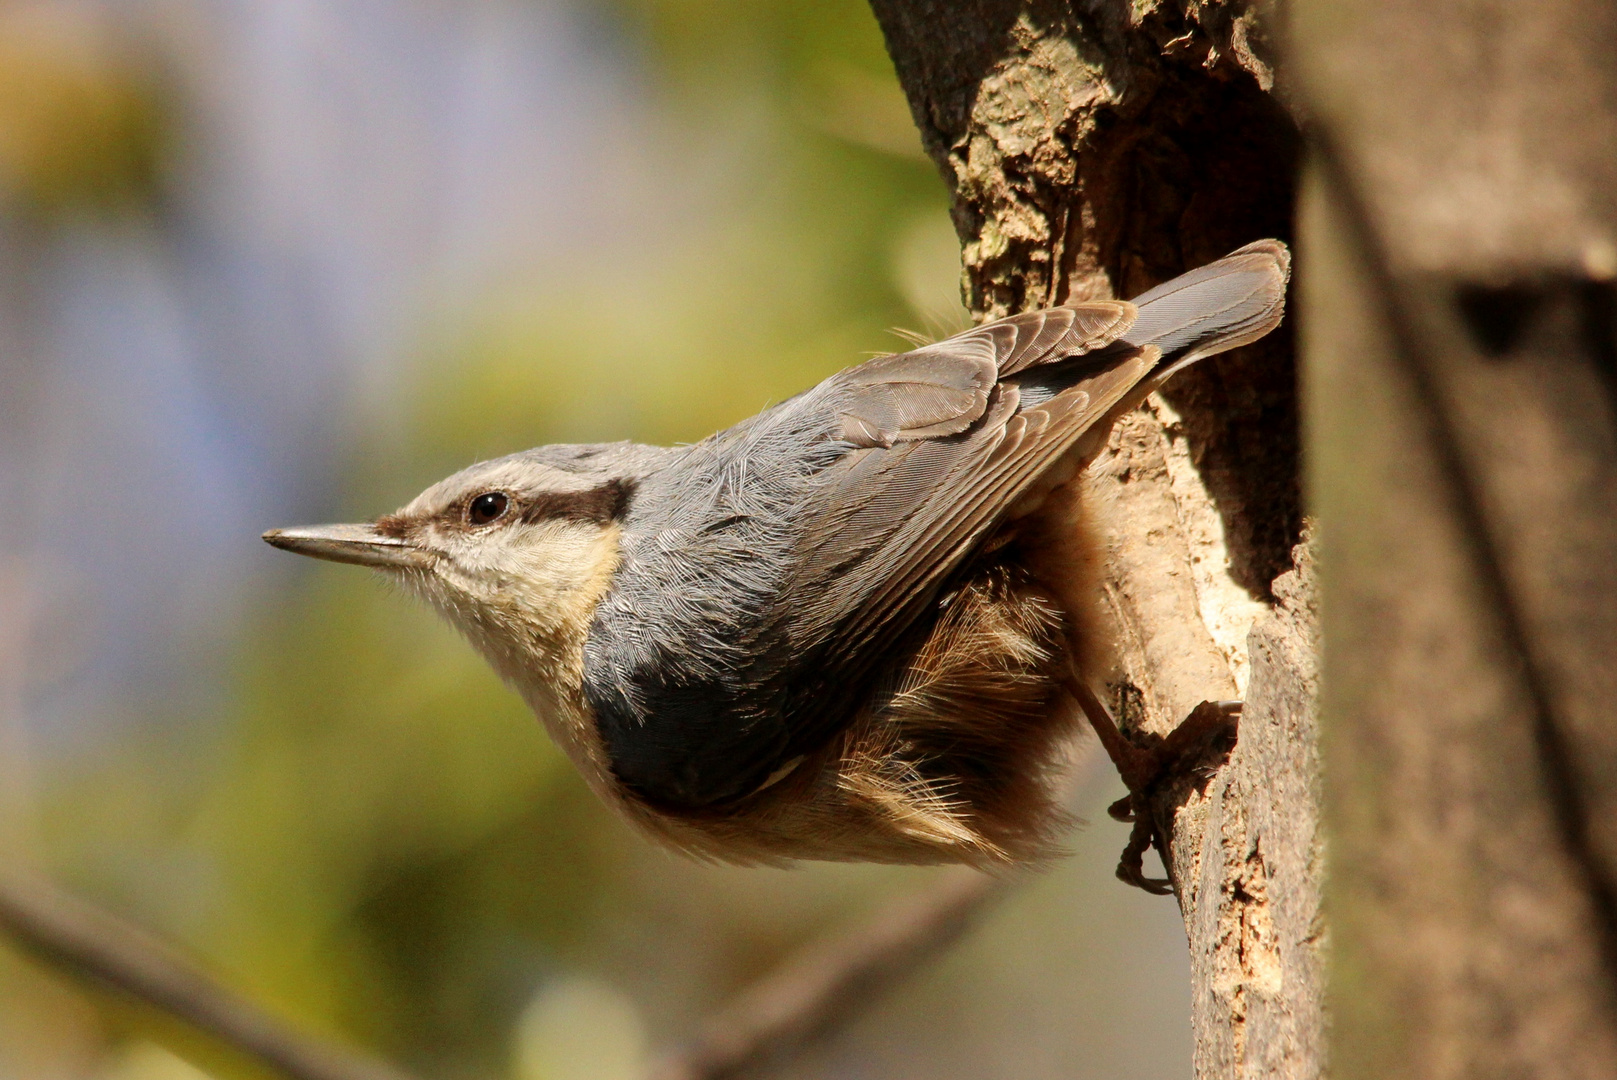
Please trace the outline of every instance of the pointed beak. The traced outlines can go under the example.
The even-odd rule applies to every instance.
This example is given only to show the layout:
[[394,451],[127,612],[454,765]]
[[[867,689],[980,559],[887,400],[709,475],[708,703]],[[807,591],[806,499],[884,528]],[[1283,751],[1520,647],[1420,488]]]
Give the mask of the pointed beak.
[[339,524],[269,530],[262,538],[274,547],[319,559],[387,569],[426,569],[433,565],[435,556],[405,540],[379,533],[371,524]]

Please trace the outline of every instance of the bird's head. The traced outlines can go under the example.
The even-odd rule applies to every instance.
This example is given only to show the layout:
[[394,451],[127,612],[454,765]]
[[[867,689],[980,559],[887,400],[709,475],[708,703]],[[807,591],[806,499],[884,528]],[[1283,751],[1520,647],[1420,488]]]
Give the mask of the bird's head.
[[581,650],[590,619],[617,566],[619,525],[634,490],[636,448],[621,443],[602,446],[548,447],[474,465],[430,487],[405,506],[370,523],[274,529],[263,535],[271,545],[303,555],[376,568],[439,610],[471,640],[505,678],[527,691],[558,680],[576,685],[581,673]]

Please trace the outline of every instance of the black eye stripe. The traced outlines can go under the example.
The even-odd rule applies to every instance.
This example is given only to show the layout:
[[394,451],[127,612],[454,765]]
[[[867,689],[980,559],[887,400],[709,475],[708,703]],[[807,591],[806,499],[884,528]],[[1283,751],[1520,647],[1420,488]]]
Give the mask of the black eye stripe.
[[522,520],[532,523],[558,519],[564,519],[602,525],[606,525],[623,517],[627,510],[633,487],[623,480],[614,479],[594,488],[573,492],[546,492],[536,495],[521,508]]
[[568,520],[604,526],[620,520],[627,514],[635,490],[633,482],[619,478],[607,481],[593,488],[570,492],[541,492],[532,496],[515,496],[503,491],[487,491],[458,500],[428,518],[395,514],[382,516],[373,524],[382,535],[405,539],[414,536],[431,522],[446,528],[479,528],[499,522],[518,521],[529,524],[558,520]]

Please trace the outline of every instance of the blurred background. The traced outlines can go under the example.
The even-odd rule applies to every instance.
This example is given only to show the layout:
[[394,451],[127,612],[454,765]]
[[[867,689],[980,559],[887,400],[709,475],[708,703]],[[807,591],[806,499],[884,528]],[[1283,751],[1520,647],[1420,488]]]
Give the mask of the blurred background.
[[[257,537],[268,526],[373,517],[470,461],[556,440],[694,440],[871,353],[902,347],[892,326],[940,335],[966,324],[944,187],[923,155],[869,8],[853,0],[0,0],[0,859],[33,868],[170,939],[275,1013],[439,1079],[626,1080],[789,950],[927,882],[932,871],[836,866],[746,871],[698,866],[649,848],[596,804],[520,704],[453,634],[365,573],[272,552]],[[1080,794],[1072,858],[1029,880],[955,948],[786,1071],[802,1077],[1189,1077],[1188,978],[1183,931],[1172,901],[1129,890],[1110,876],[1127,831],[1102,812],[1122,788],[1098,770]],[[242,1065],[151,1015],[71,981],[0,941],[0,1079],[188,1080],[243,1075]]]

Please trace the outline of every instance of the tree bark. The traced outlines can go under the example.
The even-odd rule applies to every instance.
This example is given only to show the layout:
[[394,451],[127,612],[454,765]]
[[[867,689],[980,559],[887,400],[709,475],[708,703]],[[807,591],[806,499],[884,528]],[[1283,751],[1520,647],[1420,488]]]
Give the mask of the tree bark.
[[[1239,737],[1227,757],[1155,796],[1153,811],[1190,941],[1197,1076],[1298,1078],[1320,1076],[1324,1062],[1317,770],[1314,747],[1315,645],[1312,563],[1302,536],[1295,378],[1288,327],[1261,342],[1192,368],[1120,426],[1090,476],[1107,550],[1106,599],[1116,630],[1116,667],[1108,687],[1125,730],[1163,735],[1203,699],[1246,697]],[[974,0],[872,0],[926,148],[954,193],[953,218],[963,246],[963,293],[980,320],[1076,298],[1128,296],[1262,236],[1289,239],[1300,139],[1288,113],[1275,96],[1261,12],[1253,4],[1215,0]]]
[[1617,13],[1608,0],[1542,0],[1529,6],[1452,0],[1297,0],[1291,70],[1318,132],[1302,222],[1310,269],[1305,285],[1309,400],[1315,451],[1314,495],[1325,543],[1327,773],[1332,846],[1334,1059],[1343,1077],[1608,1077],[1617,1075],[1617,322]]

